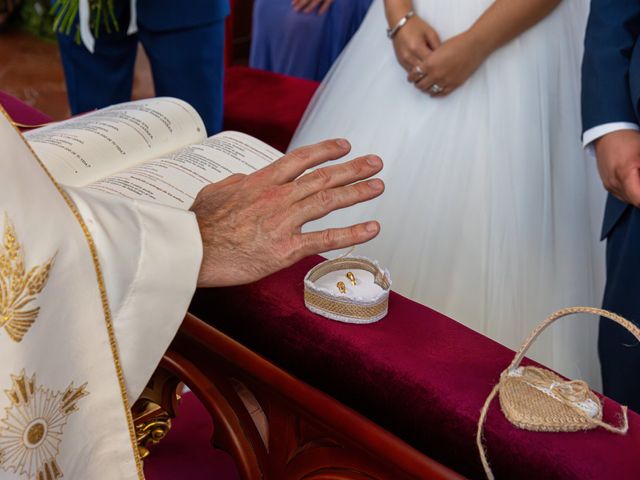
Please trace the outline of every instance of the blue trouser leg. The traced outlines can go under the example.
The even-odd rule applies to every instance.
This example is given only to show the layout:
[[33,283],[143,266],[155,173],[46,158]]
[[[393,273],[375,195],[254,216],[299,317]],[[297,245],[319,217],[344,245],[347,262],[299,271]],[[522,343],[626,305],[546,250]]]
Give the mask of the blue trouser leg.
[[[604,297],[603,308],[619,314],[640,327],[640,209],[628,208],[607,237],[607,284]],[[625,329],[608,319],[601,319],[599,333],[599,353],[602,366],[603,388],[604,394],[640,413],[640,343]]]
[[145,30],[143,26],[139,26],[139,36],[151,63],[156,96],[173,96],[184,100],[193,106],[201,115],[209,135],[219,132],[222,127],[223,103],[224,45],[224,20],[205,25],[178,30],[154,32]]
[[78,114],[98,108],[102,108],[113,104],[130,100],[132,88],[137,45],[137,35],[126,35],[126,27],[129,21],[129,11],[128,2],[116,2],[116,14],[120,27],[120,31],[109,34],[101,32],[96,40],[94,54],[90,53],[83,44],[77,44],[74,39],[74,35],[58,35],[58,42],[65,74],[69,102],[72,114]]

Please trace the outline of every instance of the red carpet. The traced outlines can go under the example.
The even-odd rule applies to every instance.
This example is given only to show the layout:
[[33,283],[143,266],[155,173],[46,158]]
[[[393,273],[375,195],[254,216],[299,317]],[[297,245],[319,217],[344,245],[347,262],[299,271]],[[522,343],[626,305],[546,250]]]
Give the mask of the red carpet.
[[226,453],[211,447],[210,440],[213,432],[213,428],[210,418],[202,405],[192,393],[187,393],[182,400],[178,415],[169,434],[159,445],[152,447],[150,456],[144,461],[144,469],[147,480],[240,480],[232,458]]

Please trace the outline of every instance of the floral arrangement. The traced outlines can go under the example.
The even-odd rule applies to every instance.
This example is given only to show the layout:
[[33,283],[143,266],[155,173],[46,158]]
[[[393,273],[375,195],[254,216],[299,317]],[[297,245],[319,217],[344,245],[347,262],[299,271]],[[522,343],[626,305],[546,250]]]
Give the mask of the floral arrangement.
[[[80,5],[80,0],[59,0],[52,6],[52,12],[55,18],[52,29],[56,32],[69,35],[75,30],[74,34],[76,42],[80,44],[80,29],[77,21]],[[113,0],[89,0],[90,16],[90,27],[95,38],[97,39],[102,28],[108,33],[115,31],[119,31],[119,26],[115,16]]]
[[53,39],[54,37],[52,26],[53,24],[53,19],[50,13],[51,6],[49,0],[25,0],[18,13],[18,20],[22,28],[36,35],[47,38]]
[[55,37],[52,27],[53,23],[53,17],[50,12],[51,8],[50,0],[0,0],[0,33],[14,25],[33,34],[43,38],[53,40]]

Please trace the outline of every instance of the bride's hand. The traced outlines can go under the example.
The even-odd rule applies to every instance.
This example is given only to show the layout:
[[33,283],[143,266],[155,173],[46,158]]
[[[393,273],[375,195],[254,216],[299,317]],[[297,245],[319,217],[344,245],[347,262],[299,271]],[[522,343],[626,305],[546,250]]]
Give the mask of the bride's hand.
[[415,69],[409,73],[408,80],[416,85],[416,87],[432,96],[443,96],[447,95],[463,84],[475,71],[487,57],[478,49],[474,48],[474,44],[469,36],[463,33],[446,41],[420,64],[420,69]]
[[433,51],[440,46],[440,40],[436,31],[424,20],[416,16],[414,16],[399,30],[393,40],[393,45],[397,59],[400,64],[407,72],[411,72],[417,65],[421,65]]

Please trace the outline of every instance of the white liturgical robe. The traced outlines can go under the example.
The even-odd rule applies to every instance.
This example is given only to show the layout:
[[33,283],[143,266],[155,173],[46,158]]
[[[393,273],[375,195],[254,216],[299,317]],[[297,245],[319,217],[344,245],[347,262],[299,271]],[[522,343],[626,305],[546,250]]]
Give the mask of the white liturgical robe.
[[129,406],[139,395],[178,328],[194,291],[201,259],[201,243],[195,218],[191,212],[77,188],[64,189],[58,186],[2,111],[0,115],[0,336],[0,479],[72,478],[77,479],[127,479],[143,477]]

